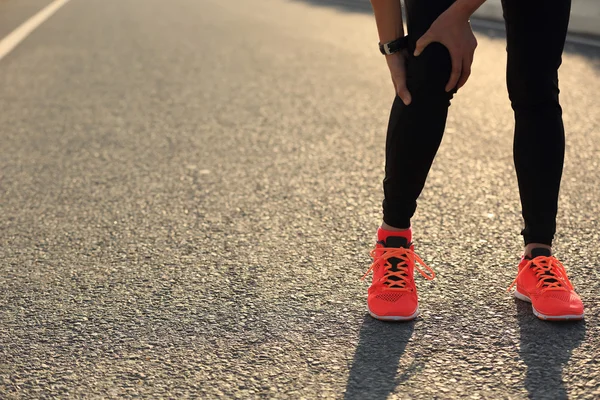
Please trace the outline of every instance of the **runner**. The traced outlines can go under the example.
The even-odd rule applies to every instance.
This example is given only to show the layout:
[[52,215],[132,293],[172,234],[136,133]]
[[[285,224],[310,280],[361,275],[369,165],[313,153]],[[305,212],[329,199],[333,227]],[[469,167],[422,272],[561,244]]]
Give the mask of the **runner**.
[[[408,34],[404,36],[400,0],[371,0],[380,39],[380,51],[385,55],[397,96],[393,103],[387,131],[383,210],[383,222],[377,233],[377,245],[370,253],[374,260],[366,275],[373,270],[373,280],[368,292],[368,310],[373,317],[384,320],[413,320],[419,313],[417,291],[414,280],[414,269],[430,281],[436,274],[413,252],[411,218],[444,132],[450,99],[468,80],[477,43],[468,19],[485,0],[405,0]],[[561,106],[559,102],[558,73],[566,36],[570,12],[570,0],[553,1],[537,0],[502,0],[507,36],[507,87],[515,117],[514,156],[525,227],[522,231],[525,247],[515,280],[509,289],[516,285],[515,297],[532,303],[534,315],[545,320],[583,319],[584,314],[582,301],[575,292],[563,265],[552,254],[552,242],[556,228],[557,205],[564,158],[565,140]]]

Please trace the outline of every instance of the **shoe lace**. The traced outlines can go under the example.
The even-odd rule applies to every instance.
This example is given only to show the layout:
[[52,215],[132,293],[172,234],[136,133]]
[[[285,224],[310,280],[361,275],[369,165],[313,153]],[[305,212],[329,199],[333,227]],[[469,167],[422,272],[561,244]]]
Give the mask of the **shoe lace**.
[[[413,260],[417,262],[414,265],[418,272],[427,280],[433,280],[435,277],[435,272],[415,253],[410,249],[399,247],[401,248],[395,248],[377,247],[370,251],[370,255],[374,260],[370,267],[362,277],[361,280],[364,280],[367,275],[381,264],[386,271],[382,278],[384,284],[388,285],[390,289],[405,291],[412,290],[407,287],[408,269],[409,263]],[[399,258],[396,271],[392,270],[392,265],[388,260],[391,258]],[[419,267],[419,263],[431,274],[429,275]],[[394,277],[397,279],[390,279]]]
[[522,273],[530,268],[532,268],[538,280],[536,287],[538,288],[542,288],[542,292],[549,290],[572,290],[573,286],[567,276],[566,270],[562,263],[553,256],[538,256],[528,262],[517,275],[517,276],[507,290],[508,292],[514,287]]

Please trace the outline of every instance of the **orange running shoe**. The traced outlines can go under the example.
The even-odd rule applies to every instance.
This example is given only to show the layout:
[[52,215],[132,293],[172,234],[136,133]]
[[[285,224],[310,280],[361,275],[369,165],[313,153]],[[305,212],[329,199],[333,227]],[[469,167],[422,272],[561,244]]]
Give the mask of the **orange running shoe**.
[[555,257],[551,256],[550,250],[542,248],[534,248],[531,257],[523,257],[519,265],[518,275],[508,289],[508,291],[516,284],[514,295],[518,299],[532,303],[533,313],[539,318],[543,320],[559,321],[564,320],[580,320],[584,318],[584,311],[581,298],[577,295],[567,276],[565,268]]
[[[374,261],[362,278],[363,280],[373,270],[372,284],[369,289],[367,302],[370,315],[378,320],[403,321],[408,321],[417,317],[419,312],[417,291],[414,279],[414,272],[415,266],[425,279],[432,280],[435,276],[434,271],[421,260],[414,252],[414,247],[411,242],[411,231],[397,232],[389,231],[379,228],[377,233],[378,239],[376,246],[370,253]],[[432,275],[429,275],[415,265],[415,261],[426,269]]]

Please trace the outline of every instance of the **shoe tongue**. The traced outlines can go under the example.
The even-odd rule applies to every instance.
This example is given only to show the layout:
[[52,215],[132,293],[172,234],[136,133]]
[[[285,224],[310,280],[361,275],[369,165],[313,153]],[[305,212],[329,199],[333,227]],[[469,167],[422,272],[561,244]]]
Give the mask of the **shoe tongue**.
[[390,236],[386,239],[385,244],[385,246],[391,248],[398,248],[402,247],[405,248],[409,248],[409,244],[407,239],[405,237],[399,236]]
[[[551,250],[544,248],[535,248],[531,250],[531,255],[530,260],[540,256],[547,257],[551,257]],[[544,282],[542,286],[545,287],[551,284],[558,282],[558,280],[553,278],[555,275],[549,271],[545,271],[540,277],[545,277]]]
[[551,256],[551,252],[549,249],[543,248],[533,248],[531,252],[531,256],[530,258],[532,259],[540,256],[549,257]]
[[[388,236],[385,242],[384,246],[390,248],[410,248],[407,238],[400,236]],[[390,271],[395,272],[400,271],[399,266],[401,259],[393,257],[388,259],[388,260],[391,265]],[[389,276],[389,281],[385,284],[391,287],[404,287],[404,284],[396,284],[393,282],[397,282],[401,280],[401,278],[396,276]],[[401,275],[408,276],[406,273]]]

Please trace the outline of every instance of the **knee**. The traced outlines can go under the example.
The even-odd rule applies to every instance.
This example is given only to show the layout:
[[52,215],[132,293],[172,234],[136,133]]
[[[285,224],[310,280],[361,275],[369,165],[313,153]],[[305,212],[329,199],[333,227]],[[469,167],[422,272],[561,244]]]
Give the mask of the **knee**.
[[452,68],[451,63],[450,55],[446,47],[439,43],[432,43],[417,57],[410,54],[407,61],[407,86],[414,100],[425,98],[429,101],[435,101],[436,98],[446,102],[451,99],[454,91],[450,92],[446,92],[445,88],[448,82]]
[[519,69],[511,69],[509,68],[507,72],[507,87],[511,104],[514,110],[521,109],[531,109],[551,107],[559,107],[559,96],[558,75],[556,70],[546,72],[542,71],[528,70],[527,68]]

